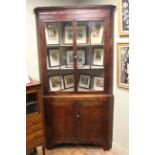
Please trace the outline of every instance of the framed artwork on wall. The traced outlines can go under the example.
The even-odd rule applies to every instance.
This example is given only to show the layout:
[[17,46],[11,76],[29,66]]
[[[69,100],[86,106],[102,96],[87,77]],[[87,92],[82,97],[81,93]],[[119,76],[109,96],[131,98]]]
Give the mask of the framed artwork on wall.
[[125,88],[129,88],[129,43],[117,43],[117,85],[120,87]]
[[119,35],[122,36],[128,36],[129,34],[129,0],[118,0],[118,14],[119,28]]

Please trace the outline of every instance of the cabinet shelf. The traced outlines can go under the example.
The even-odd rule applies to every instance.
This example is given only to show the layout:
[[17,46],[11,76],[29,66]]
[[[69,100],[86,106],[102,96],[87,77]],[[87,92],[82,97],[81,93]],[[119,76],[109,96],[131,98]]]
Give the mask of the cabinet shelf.
[[26,106],[34,105],[32,104],[37,104],[37,101],[30,101],[32,102],[28,102],[27,101]]

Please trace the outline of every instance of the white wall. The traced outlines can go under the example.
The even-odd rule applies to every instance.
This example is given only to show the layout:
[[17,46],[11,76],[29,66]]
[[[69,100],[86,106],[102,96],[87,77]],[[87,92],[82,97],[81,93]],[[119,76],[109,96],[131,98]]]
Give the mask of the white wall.
[[[128,42],[128,38],[120,38],[118,34],[118,26],[117,7],[116,8],[115,12],[114,33],[114,95],[115,99],[114,106],[114,118],[113,139],[113,149],[120,153],[120,155],[128,155],[129,145],[129,137],[128,139],[129,133],[129,91],[125,89],[120,88],[116,86],[116,77],[117,73],[116,66],[116,57],[117,59],[116,52],[116,43],[119,42]],[[26,16],[27,21],[26,26],[27,44],[26,48],[27,52],[27,58],[26,58],[28,74],[33,78],[39,80],[38,58],[37,49],[36,29],[35,20],[35,16],[33,12],[33,9],[38,6],[43,6],[74,5],[88,5],[111,4],[117,6],[117,4],[117,0],[93,0],[95,1],[89,0],[56,0],[58,1],[52,0],[27,0],[27,14],[26,12],[27,18]]]

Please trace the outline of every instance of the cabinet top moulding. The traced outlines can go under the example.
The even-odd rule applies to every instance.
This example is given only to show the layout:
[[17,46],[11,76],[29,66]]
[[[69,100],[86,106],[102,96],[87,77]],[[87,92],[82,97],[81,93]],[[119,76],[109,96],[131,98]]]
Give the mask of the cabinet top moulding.
[[35,13],[40,12],[45,12],[43,11],[47,12],[46,11],[56,10],[61,9],[59,10],[70,9],[81,9],[79,10],[84,9],[95,9],[93,8],[100,9],[107,9],[105,8],[109,9],[113,9],[116,7],[113,5],[94,5],[88,6],[90,5],[85,6],[81,5],[83,6],[61,6],[47,7],[36,7],[34,10]]

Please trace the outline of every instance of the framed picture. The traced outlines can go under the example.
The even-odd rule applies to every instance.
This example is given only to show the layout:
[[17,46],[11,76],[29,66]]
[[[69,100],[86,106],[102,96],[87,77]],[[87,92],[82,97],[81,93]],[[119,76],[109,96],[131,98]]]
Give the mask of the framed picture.
[[64,89],[63,79],[61,75],[56,75],[58,76],[50,76],[49,79],[50,91],[59,91],[63,89]]
[[61,65],[60,64],[60,53],[59,49],[55,48],[57,49],[49,49],[48,51],[48,55],[49,67],[53,67]]
[[117,46],[117,85],[124,88],[128,88],[129,86],[129,43],[118,43]]
[[104,30],[103,26],[103,22],[92,22],[91,25],[91,44],[99,44],[103,43],[103,28]]
[[77,44],[83,44],[81,43],[86,44],[87,42],[87,29],[86,25],[80,25],[78,26],[77,27]]
[[93,58],[92,65],[93,65],[96,66],[94,65],[99,66],[103,66],[103,52],[104,54],[103,48],[94,48],[93,53]]
[[66,53],[66,59],[67,67],[73,67],[74,62],[73,55],[74,57],[73,53],[73,50],[67,50]]
[[65,87],[66,89],[74,87],[74,75],[72,74],[68,75],[64,75],[64,81]]
[[59,40],[58,27],[57,23],[46,23],[45,27],[45,31],[46,43],[49,44],[59,44]]
[[[87,43],[87,38],[86,33],[87,35],[86,30],[86,25],[79,25],[81,26],[77,26],[77,44],[86,43]],[[64,43],[67,44],[73,44],[73,35],[72,26],[68,25],[65,25],[64,32],[65,30],[64,35]]]
[[77,52],[77,65],[79,66],[83,66],[85,63],[85,50],[83,49],[78,49]]
[[65,25],[64,28],[64,43],[67,44],[73,44],[73,35],[72,26],[70,25]]
[[[81,49],[78,49],[77,52],[77,65],[84,65],[85,63],[85,50]],[[74,61],[74,57],[73,50],[68,50],[66,51],[67,65],[69,67],[73,67]]]
[[122,36],[128,36],[129,34],[129,0],[118,0],[118,14],[119,28],[119,35]]
[[91,77],[90,75],[82,74],[81,74],[79,78],[79,85],[77,86],[84,88],[89,89],[90,85]]
[[94,76],[93,86],[93,90],[99,91],[103,91],[104,89],[104,78],[102,77]]

